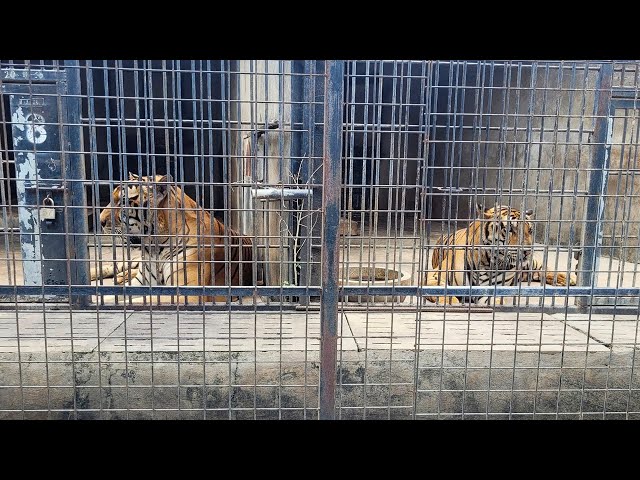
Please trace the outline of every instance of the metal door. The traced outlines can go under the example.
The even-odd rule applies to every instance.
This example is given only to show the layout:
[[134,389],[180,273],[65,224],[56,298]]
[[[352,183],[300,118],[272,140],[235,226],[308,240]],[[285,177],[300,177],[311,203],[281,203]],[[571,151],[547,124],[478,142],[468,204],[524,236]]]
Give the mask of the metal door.
[[[68,69],[21,69],[7,68],[2,70],[2,92],[8,96],[14,159],[15,159],[19,226],[24,286],[43,287],[34,289],[33,296],[21,289],[18,300],[50,300],[69,301],[71,285],[86,284],[86,224],[84,183],[84,166],[81,153],[81,129],[79,119],[78,70],[69,73]],[[81,298],[72,294],[73,303]],[[49,289],[44,286],[58,286],[63,288]]]

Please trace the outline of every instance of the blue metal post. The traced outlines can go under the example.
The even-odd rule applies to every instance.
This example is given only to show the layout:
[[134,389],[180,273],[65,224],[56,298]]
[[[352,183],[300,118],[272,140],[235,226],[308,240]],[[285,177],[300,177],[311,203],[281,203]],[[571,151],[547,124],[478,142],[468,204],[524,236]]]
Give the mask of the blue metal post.
[[322,292],[321,299],[320,384],[320,419],[335,419],[335,402],[337,351],[338,283],[338,271],[339,255],[338,230],[340,210],[343,92],[344,65],[342,61],[326,61],[325,66],[325,87],[323,153],[323,197],[324,219],[322,230],[323,245],[321,255]]
[[[583,252],[578,267],[577,286],[595,286],[596,277],[595,273],[597,269],[603,232],[602,223],[604,215],[605,201],[609,163],[611,126],[612,118],[610,114],[611,94],[613,67],[612,63],[604,63],[601,67],[595,93],[595,112],[596,118],[593,139],[594,146],[591,164],[584,228],[582,236]],[[577,297],[576,304],[581,307],[587,307],[593,300],[589,297]]]
[[[67,95],[64,100],[66,118],[64,124],[62,152],[65,156],[66,169],[65,173],[66,185],[67,205],[71,206],[69,213],[69,229],[72,234],[68,241],[68,247],[71,263],[70,273],[71,285],[89,285],[89,260],[87,239],[88,233],[86,190],[83,183],[86,179],[84,162],[81,120],[81,108],[80,67],[78,61],[64,61],[67,72]],[[84,306],[88,305],[90,297],[85,295],[76,295],[72,286],[71,291],[70,302],[77,306]]]
[[[305,62],[304,68],[305,76],[303,81],[304,101],[302,112],[303,132],[301,142],[301,153],[307,160],[303,161],[300,168],[301,184],[319,185],[319,163],[317,159],[323,155],[323,142],[324,128],[323,109],[318,106],[324,103],[325,87],[324,83],[325,62],[313,60]],[[318,258],[321,254],[319,245],[313,243],[312,238],[320,236],[320,222],[316,220],[316,214],[304,214],[302,236],[309,238],[301,252],[301,262],[300,285],[320,285],[321,276]],[[322,193],[319,187],[314,187],[314,196],[308,198],[305,207],[312,211],[319,211],[322,207]],[[308,304],[309,298],[301,298],[301,304]]]
[[[291,85],[291,99],[292,103],[291,110],[291,164],[290,166],[292,174],[301,173],[302,157],[303,117],[304,79],[305,65],[304,61],[291,61],[291,67],[292,76]],[[298,267],[298,263],[296,247],[297,243],[293,237],[289,237],[290,260],[293,266],[293,275],[289,278],[296,278],[296,273],[295,271]],[[288,220],[289,232],[296,232],[301,231],[301,226],[299,225],[298,216],[290,212]],[[305,196],[297,205],[303,204],[308,197]],[[303,184],[303,179],[299,177],[298,182]],[[300,277],[298,277],[298,284],[300,284]]]

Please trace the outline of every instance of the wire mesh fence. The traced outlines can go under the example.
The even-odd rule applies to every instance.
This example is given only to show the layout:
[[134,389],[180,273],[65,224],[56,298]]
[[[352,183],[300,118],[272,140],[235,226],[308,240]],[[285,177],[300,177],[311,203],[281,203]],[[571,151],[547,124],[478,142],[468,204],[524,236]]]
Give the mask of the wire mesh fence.
[[638,154],[639,62],[441,61],[35,61],[1,60],[0,201],[3,215],[0,272],[0,418],[639,418],[640,394],[635,356],[638,333],[638,225],[635,184]]

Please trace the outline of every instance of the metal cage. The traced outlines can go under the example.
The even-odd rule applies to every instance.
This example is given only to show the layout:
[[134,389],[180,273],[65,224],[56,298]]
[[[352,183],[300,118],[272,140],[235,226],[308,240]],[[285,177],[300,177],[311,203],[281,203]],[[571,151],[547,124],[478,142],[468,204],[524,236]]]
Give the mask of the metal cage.
[[0,261],[0,418],[638,418],[640,410],[637,368],[640,221],[635,182],[639,142],[639,61],[300,61],[224,60],[36,61],[0,60],[2,257]]

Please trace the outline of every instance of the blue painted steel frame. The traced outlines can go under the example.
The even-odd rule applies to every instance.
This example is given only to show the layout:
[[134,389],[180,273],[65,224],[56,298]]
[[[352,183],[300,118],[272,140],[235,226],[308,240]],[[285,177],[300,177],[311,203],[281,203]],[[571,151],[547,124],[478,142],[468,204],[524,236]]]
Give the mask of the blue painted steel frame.
[[[68,253],[70,261],[70,274],[72,283],[78,285],[90,285],[88,243],[88,224],[86,210],[87,201],[84,183],[86,178],[84,157],[82,153],[84,148],[83,144],[81,120],[81,107],[80,66],[78,61],[65,61],[66,72],[67,94],[63,99],[63,124],[61,142],[63,163],[66,167],[65,176],[67,187],[66,192],[68,205],[72,206],[67,217],[70,235],[67,242]],[[90,303],[90,296],[80,294],[70,287],[69,294],[71,303],[79,307],[86,306]]]
[[[619,297],[640,296],[640,287],[617,288],[611,287],[574,286],[570,287],[560,286],[520,287],[504,286],[423,286],[340,286],[337,290],[339,296],[346,295],[401,295],[424,296],[510,296],[533,297],[544,296],[548,297],[617,295]],[[272,295],[283,295],[288,296],[305,295],[320,296],[325,290],[324,286],[287,286],[179,286],[180,295],[228,296]],[[177,286],[145,286],[71,285],[71,289],[78,295],[160,295],[176,295]],[[0,285],[0,295],[9,295],[17,292],[25,295],[60,294],[69,290],[69,285],[24,286]]]
[[[611,125],[612,118],[610,113],[611,103],[613,71],[613,63],[604,63],[601,67],[596,85],[595,100],[594,105],[596,118],[593,139],[596,146],[592,155],[588,189],[588,195],[582,239],[582,254],[578,267],[578,273],[577,285],[583,287],[595,287],[596,276],[603,233],[602,227],[609,166]],[[586,308],[591,304],[591,299],[583,297],[576,300],[577,306]],[[613,293],[617,289],[611,289]]]

